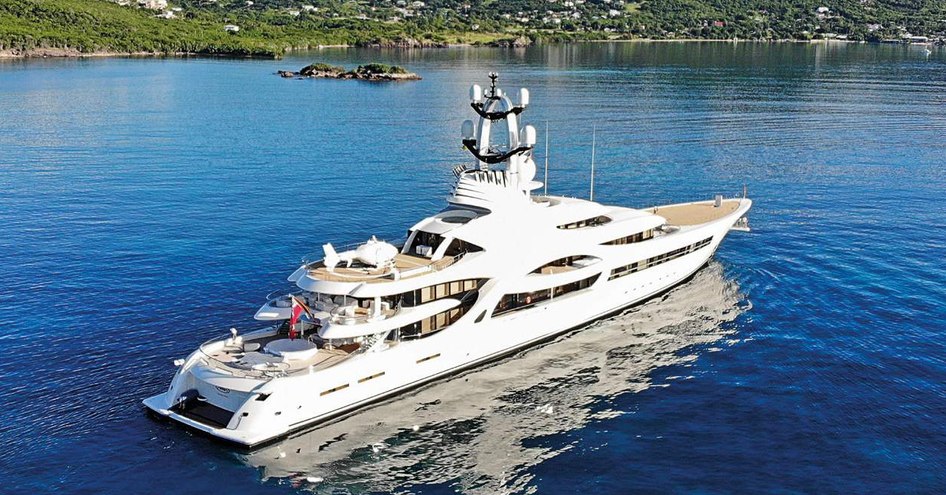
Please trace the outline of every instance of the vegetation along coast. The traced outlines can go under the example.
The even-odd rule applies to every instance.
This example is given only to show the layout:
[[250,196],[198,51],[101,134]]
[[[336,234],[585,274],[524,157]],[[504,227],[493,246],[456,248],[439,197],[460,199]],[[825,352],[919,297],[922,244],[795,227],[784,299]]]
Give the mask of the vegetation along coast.
[[244,57],[279,57],[288,52],[331,46],[417,47],[444,47],[454,45],[524,46],[535,43],[571,41],[698,40],[810,41],[821,40],[942,44],[946,38],[946,2],[933,0],[743,0],[735,3],[712,0],[514,0],[499,2],[483,0],[132,0],[3,0],[0,4],[0,57],[19,57],[197,55]]

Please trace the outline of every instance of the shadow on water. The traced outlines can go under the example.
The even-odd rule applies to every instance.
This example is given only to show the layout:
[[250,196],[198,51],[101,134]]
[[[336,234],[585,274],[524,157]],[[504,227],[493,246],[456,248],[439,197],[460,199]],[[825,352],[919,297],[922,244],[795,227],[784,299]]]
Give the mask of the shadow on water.
[[466,493],[520,492],[528,489],[532,477],[526,470],[571,448],[566,442],[542,444],[541,437],[576,430],[594,422],[634,413],[611,408],[607,403],[620,394],[641,392],[655,386],[650,375],[657,368],[695,361],[700,353],[718,350],[717,345],[734,343],[735,319],[752,307],[734,280],[726,278],[722,265],[715,260],[684,284],[665,295],[542,346],[485,368],[464,374],[260,450],[238,456],[241,461],[258,469],[262,482],[284,484],[318,493],[353,493],[410,490],[412,486],[446,484]]

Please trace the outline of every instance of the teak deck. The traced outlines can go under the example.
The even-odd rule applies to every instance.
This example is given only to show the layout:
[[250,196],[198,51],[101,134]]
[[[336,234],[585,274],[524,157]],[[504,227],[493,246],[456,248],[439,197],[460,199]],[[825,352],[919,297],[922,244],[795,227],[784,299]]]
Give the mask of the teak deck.
[[689,204],[653,208],[651,212],[665,218],[670,225],[684,226],[697,225],[713,221],[735,212],[738,208],[740,203],[739,200],[732,199],[722,201],[721,206],[716,208],[712,202],[707,203]]
[[[320,280],[344,282],[365,282],[369,283],[390,281],[393,277],[393,271],[387,267],[381,268],[345,267],[344,264],[340,264],[331,271],[322,264],[309,270],[310,275]],[[423,257],[400,253],[394,257],[394,267],[399,272],[400,278],[409,278],[445,268],[455,261],[455,257],[445,257],[436,261]]]
[[313,371],[328,368],[348,358],[351,353],[358,348],[357,344],[346,346],[342,346],[332,349],[320,348],[316,354],[308,359],[284,361],[279,357],[265,353],[264,349],[267,343],[274,340],[287,338],[283,333],[271,336],[250,340],[246,344],[254,343],[261,345],[256,351],[244,352],[226,348],[210,353],[209,356],[218,363],[235,372],[251,373],[262,371],[253,368],[253,364],[273,363],[274,367],[267,371],[284,372],[292,372],[312,367]]

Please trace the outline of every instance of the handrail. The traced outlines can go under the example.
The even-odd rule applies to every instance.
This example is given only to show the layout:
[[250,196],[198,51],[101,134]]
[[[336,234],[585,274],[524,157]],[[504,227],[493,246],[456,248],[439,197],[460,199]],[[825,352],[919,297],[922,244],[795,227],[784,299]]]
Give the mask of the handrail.
[[[301,260],[302,264],[305,266],[324,260],[324,249],[319,251],[313,251],[304,255]],[[338,246],[332,246],[338,252],[348,251],[364,244],[366,242],[362,241],[363,242],[353,242]]]
[[265,296],[265,299],[267,303],[280,298],[284,297],[288,295],[293,295],[295,296],[300,294],[304,291],[300,290],[296,290],[294,291],[290,288],[286,288],[284,289],[277,289],[272,291]]
[[[378,316],[372,312],[373,308],[364,308],[352,304],[345,306],[337,306],[329,312],[334,323],[345,325],[350,325],[361,322],[366,322]],[[380,314],[385,319],[389,318],[397,314],[400,309],[399,305],[386,310],[381,309]],[[355,314],[348,314],[344,311],[354,306],[356,310]],[[357,314],[358,309],[364,310],[364,314]]]
[[458,306],[462,306],[463,304],[469,297],[474,296],[478,299],[479,293],[479,288],[474,289],[468,290],[464,296],[460,298]]
[[443,257],[435,261],[425,260],[427,261],[408,268],[398,268],[392,265],[377,269],[379,273],[371,273],[367,271],[356,273],[347,273],[339,271],[327,271],[318,275],[319,280],[343,282],[372,282],[414,277],[442,270],[452,265],[471,252],[463,252],[453,256]]
[[299,290],[292,292],[276,291],[270,292],[264,305],[280,309],[286,309],[291,305],[279,306],[274,305],[275,302],[281,300],[290,294],[300,299],[312,309],[319,311],[324,311],[327,306],[334,304],[330,296],[321,293]]
[[205,348],[209,345],[224,341],[230,338],[230,333],[219,337],[215,337],[201,344],[198,348],[197,352],[199,352],[202,360],[209,364],[212,363],[214,367],[223,370],[234,375],[257,378],[268,380],[282,376],[288,376],[287,370],[262,370],[238,368],[221,361],[213,357]]
[[446,258],[442,258],[436,262],[432,263],[431,265],[433,269],[432,271],[438,271],[446,268],[452,265],[457,262],[463,257],[470,253],[465,251],[453,256],[452,256],[450,262],[441,266],[437,264]]
[[[199,346],[197,352],[201,354],[201,359],[208,363],[212,363],[215,368],[237,376],[249,377],[267,380],[303,373],[309,373],[308,368],[302,368],[293,370],[276,367],[269,369],[265,369],[243,368],[234,366],[213,357],[205,349],[206,346],[220,342],[224,342],[232,336],[229,333],[206,341]],[[262,348],[257,352],[263,352]],[[255,331],[249,334],[256,333]]]

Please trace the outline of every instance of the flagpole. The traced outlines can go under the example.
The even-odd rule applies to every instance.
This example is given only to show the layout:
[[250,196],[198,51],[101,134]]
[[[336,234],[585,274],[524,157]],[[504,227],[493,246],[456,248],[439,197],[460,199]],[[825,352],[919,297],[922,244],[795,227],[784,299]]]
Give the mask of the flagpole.
[[593,201],[594,199],[595,159],[596,132],[596,125],[594,125],[593,128],[592,154],[591,157],[591,169],[590,192],[590,201]]
[[545,160],[544,183],[544,195],[547,196],[548,194],[548,175],[549,153],[549,122],[547,119],[546,123],[545,136]]
[[[299,336],[301,339],[304,339],[304,324],[303,323],[300,327]],[[299,321],[301,324],[301,319],[302,313],[306,312],[305,311],[305,306],[301,306],[301,301],[297,302],[300,304],[301,308]]]
[[296,302],[294,297],[289,293],[290,303],[290,309],[289,330],[289,334],[290,340],[293,340],[295,334],[294,330],[295,310]]

